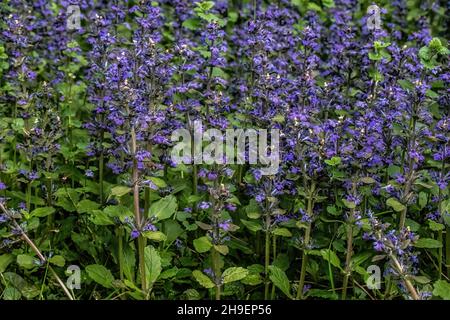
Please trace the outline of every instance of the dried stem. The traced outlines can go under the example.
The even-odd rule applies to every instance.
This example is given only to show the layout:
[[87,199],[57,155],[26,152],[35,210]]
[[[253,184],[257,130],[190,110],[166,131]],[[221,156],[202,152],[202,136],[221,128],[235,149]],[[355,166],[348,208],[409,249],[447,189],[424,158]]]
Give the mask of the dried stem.
[[[20,230],[22,239],[26,242],[36,254],[41,261],[43,263],[47,263],[47,259],[45,257],[34,243],[22,229],[18,223],[13,219],[12,221],[14,226],[17,230]],[[53,268],[49,265],[48,267],[57,281],[59,285],[60,285],[64,292],[70,300],[75,300],[75,299],[66,286],[59,276],[57,274]],[[6,214],[8,214],[8,212],[4,205],[0,202],[0,209]]]

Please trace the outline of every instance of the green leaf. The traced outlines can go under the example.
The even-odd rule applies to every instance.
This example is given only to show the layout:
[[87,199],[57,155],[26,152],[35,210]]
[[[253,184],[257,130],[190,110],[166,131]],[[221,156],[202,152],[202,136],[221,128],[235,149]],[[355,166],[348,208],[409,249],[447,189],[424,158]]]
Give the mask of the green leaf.
[[420,193],[419,191],[418,199],[419,207],[422,209],[426,206],[427,202],[427,193],[421,191]]
[[250,221],[242,219],[241,220],[241,221],[244,225],[246,227],[251,231],[254,232],[258,232],[256,231],[262,230],[262,227],[259,222],[254,221]]
[[396,199],[394,198],[389,198],[386,202],[386,204],[394,209],[395,210],[393,211],[400,212],[406,209],[407,208]]
[[39,295],[40,291],[36,286],[30,284],[26,281],[20,276],[19,275],[12,272],[5,272],[1,278],[6,286],[12,287],[19,291],[25,298],[30,299]]
[[346,200],[347,199],[342,199],[342,201],[345,206],[346,207],[350,209],[352,209],[356,208],[356,204],[354,202]]
[[158,220],[162,220],[170,218],[175,212],[177,208],[177,201],[176,197],[172,195],[169,195],[165,197],[152,204],[149,210],[150,214],[150,216],[154,216],[158,218]]
[[4,300],[19,300],[22,296],[21,292],[17,289],[13,287],[6,287],[2,294]]
[[428,238],[419,238],[414,245],[415,247],[422,248],[430,248],[428,249],[436,248],[440,248],[442,247],[442,243],[434,239]]
[[435,282],[434,285],[433,295],[436,296],[440,297],[445,300],[450,300],[450,283],[444,280],[439,280]]
[[129,193],[132,189],[130,187],[122,186],[116,186],[111,189],[111,194],[112,196],[121,197]]
[[152,181],[158,188],[163,188],[167,187],[167,183],[162,179],[157,177],[148,177],[148,180]]
[[414,86],[410,81],[402,79],[397,81],[404,90],[408,90],[410,91],[414,90]]
[[281,253],[279,254],[278,254],[274,260],[273,259],[272,265],[277,267],[284,271],[288,270],[291,261],[290,260],[288,255],[286,254]]
[[229,249],[228,246],[224,245],[214,245],[214,249],[216,250],[223,255],[227,255],[229,253]]
[[159,231],[146,231],[148,232],[143,232],[143,236],[151,240],[160,241],[165,241],[167,238],[165,234]]
[[374,179],[370,177],[363,177],[359,180],[362,182],[366,184],[372,184],[376,182],[375,179]]
[[341,213],[337,210],[336,206],[332,205],[334,206],[327,206],[327,212],[334,216],[340,215]]
[[161,258],[157,250],[152,246],[147,246],[144,250],[145,257],[146,277],[147,283],[149,287],[151,287],[155,281],[156,281],[160,274],[162,270],[161,262]]
[[185,20],[182,24],[183,27],[193,31],[197,30],[200,26],[201,22],[199,19],[195,18],[192,18]]
[[17,263],[22,267],[26,269],[31,269],[35,267],[36,267],[35,260],[32,256],[27,255],[23,254],[21,254],[17,256]]
[[55,208],[51,207],[43,207],[35,209],[31,212],[31,216],[38,217],[45,217],[49,215],[54,213],[56,211]]
[[394,165],[390,165],[387,169],[388,173],[390,177],[395,178],[397,174],[401,172],[401,168],[398,166]]
[[205,236],[203,236],[193,241],[194,247],[195,248],[197,252],[202,253],[206,252],[210,250],[212,246],[212,244],[209,239]]
[[316,289],[311,289],[307,292],[307,296],[312,297],[322,298],[330,300],[335,300],[339,299],[338,295],[334,292],[326,290]]
[[222,276],[223,282],[224,284],[241,280],[247,276],[249,272],[247,269],[240,267],[230,267],[223,272]]
[[90,215],[89,220],[96,225],[100,225],[102,226],[109,225],[113,225],[114,223],[108,216],[104,211],[98,210],[93,210]]
[[211,288],[215,287],[215,285],[211,279],[206,275],[200,271],[198,270],[194,270],[192,273],[192,274],[199,284],[206,288]]
[[253,219],[258,219],[261,215],[261,210],[259,206],[255,200],[253,198],[245,208],[245,212],[246,212],[248,218]]
[[203,1],[199,3],[197,3],[197,7],[201,9],[203,11],[207,11],[213,8],[214,6],[214,2],[212,1]]
[[369,59],[375,61],[381,60],[383,58],[381,54],[379,53],[373,52],[369,52]]
[[417,232],[420,228],[421,225],[413,220],[412,220],[408,218],[405,221],[405,225],[410,228],[411,231],[413,232]]
[[275,122],[279,123],[283,123],[285,122],[285,118],[283,114],[278,114],[276,115],[271,119]]
[[228,21],[233,23],[237,22],[238,18],[238,13],[234,11],[229,11],[228,14]]
[[5,271],[9,264],[13,262],[14,260],[14,255],[6,253],[7,254],[4,254],[0,255],[0,273],[6,272]]
[[[318,12],[322,12],[322,8],[320,6],[313,2],[308,1],[307,4],[307,8],[308,10],[312,10]],[[304,5],[303,3],[302,6]]]
[[160,278],[161,279],[168,279],[172,278],[176,276],[179,270],[177,267],[175,267],[168,269],[161,273]]
[[325,160],[325,163],[331,166],[335,166],[339,165],[342,161],[340,157],[337,157],[335,156],[328,160]]
[[412,280],[413,278],[415,282],[422,284],[426,284],[430,282],[431,281],[428,277],[424,276],[411,276]]
[[49,262],[57,266],[62,267],[65,265],[65,258],[60,255],[54,255],[56,256],[52,256],[49,260]]
[[132,214],[132,213],[126,206],[120,205],[111,205],[104,208],[103,211],[108,217],[113,218],[115,217],[123,219],[127,216],[133,215]]
[[330,264],[342,270],[339,259],[335,252],[330,249],[322,249],[321,251],[320,249],[320,253],[322,257],[322,258],[329,262]]
[[292,233],[286,228],[277,228],[272,231],[272,233],[275,235],[277,235],[285,237],[291,237],[292,235]]
[[193,289],[188,289],[183,292],[183,297],[188,300],[200,300],[202,298],[200,294],[197,290]]
[[277,287],[287,296],[292,299],[292,296],[290,290],[290,284],[289,280],[284,271],[283,271],[279,268],[275,266],[271,265],[270,267],[269,265],[269,277],[273,284]]
[[450,226],[450,214],[448,213],[444,213],[443,216],[444,221],[447,226]]
[[443,224],[437,223],[436,222],[432,220],[428,220],[429,225],[431,230],[436,231],[440,231],[445,229],[445,226]]
[[178,222],[174,220],[168,220],[164,221],[164,232],[167,238],[167,240],[166,241],[170,243],[174,241],[179,237],[185,232]]
[[322,3],[324,7],[329,8],[333,8],[335,7],[335,3],[334,0],[322,0]]
[[246,285],[255,286],[260,284],[263,282],[262,277],[258,274],[248,274],[245,278],[241,280],[242,283]]
[[101,265],[95,264],[91,264],[86,267],[86,271],[92,280],[106,288],[110,288],[112,287],[112,283],[114,280],[114,278],[110,270],[109,270],[105,267]]
[[100,206],[100,204],[88,199],[83,199],[85,200],[81,200],[77,205],[77,212],[80,213],[88,213],[94,210],[97,210]]
[[136,259],[135,252],[128,246],[124,246],[123,257],[124,263],[123,268],[125,277],[130,280],[134,279],[134,272],[136,263]]

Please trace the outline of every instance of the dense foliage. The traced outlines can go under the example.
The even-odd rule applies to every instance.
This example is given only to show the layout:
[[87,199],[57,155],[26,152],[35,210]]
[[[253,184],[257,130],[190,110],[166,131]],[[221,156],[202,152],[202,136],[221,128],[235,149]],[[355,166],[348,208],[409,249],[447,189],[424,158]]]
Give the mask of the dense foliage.
[[[219,1],[175,0],[142,1],[56,0],[3,0],[0,4],[0,291],[2,299],[442,299],[450,299],[450,171],[450,115],[447,1],[379,1],[381,28],[370,28],[370,1],[338,0]],[[281,165],[275,175],[263,175],[259,164],[186,164],[173,162],[171,133],[182,127],[193,132],[195,120],[201,120],[205,128],[279,128]],[[81,15],[80,28],[70,28],[71,4],[79,7]]]

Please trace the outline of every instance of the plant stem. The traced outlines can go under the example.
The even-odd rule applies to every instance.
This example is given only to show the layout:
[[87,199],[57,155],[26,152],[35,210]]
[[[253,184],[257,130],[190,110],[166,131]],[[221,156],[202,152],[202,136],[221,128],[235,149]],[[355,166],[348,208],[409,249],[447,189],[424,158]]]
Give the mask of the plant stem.
[[[438,270],[439,274],[438,275],[438,279],[441,280],[442,276],[442,272],[443,254],[443,245],[438,249]],[[439,230],[438,233],[438,241],[443,244],[443,233],[442,230]]]
[[197,165],[194,164],[193,167],[192,179],[193,185],[193,193],[195,196],[198,192],[198,169]]
[[[18,230],[20,230],[22,239],[27,243],[36,254],[40,260],[44,263],[48,262],[44,255],[42,254],[38,248],[34,243],[22,229],[18,223],[14,220],[12,220],[15,228]],[[49,264],[48,267],[51,272],[63,290],[64,292],[70,300],[75,300],[73,296],[68,289],[64,283],[54,270]],[[5,214],[9,214],[7,210],[1,202],[0,203],[0,208]]]
[[446,251],[445,256],[446,254],[446,259],[447,277],[449,277],[450,279],[450,227],[447,226],[446,229]]
[[[104,152],[103,148],[104,136],[104,131],[105,130],[101,129],[100,138],[100,147],[99,166],[99,186],[100,200],[100,204],[103,205],[104,197],[103,190],[104,192],[104,182],[103,184],[104,178]],[[101,123],[105,122],[104,121],[104,115],[102,115],[101,118]]]
[[220,300],[221,298],[221,286],[220,282],[221,278],[220,263],[220,253],[214,248],[213,247],[211,251],[212,267],[215,278],[215,285],[216,283],[215,290],[215,300]]
[[[410,281],[405,277],[404,276],[404,280],[406,287],[414,300],[420,300],[420,298],[416,290]],[[401,275],[403,274],[403,270],[400,264],[395,256],[391,254],[390,257],[394,265],[397,270]]]
[[144,292],[146,295],[147,291],[146,275],[145,260],[145,239],[141,236],[139,236],[137,240],[138,244],[139,265],[139,270],[141,282],[141,288]]
[[[305,232],[304,241],[304,248],[302,254],[302,259],[300,276],[299,283],[297,290],[296,300],[303,299],[303,290],[305,281],[307,262],[308,256],[307,252],[310,240],[312,224],[309,222]],[[315,182],[313,181],[311,186],[309,195],[307,201],[307,213],[310,218],[313,214],[313,200],[315,189]]]
[[[139,201],[139,174],[137,165],[137,161],[135,156],[137,149],[137,145],[136,134],[134,126],[131,129],[131,149],[133,157],[132,179],[133,183],[133,199],[135,222],[136,226],[138,230],[141,230],[142,219],[141,217]],[[147,291],[146,279],[145,270],[145,254],[144,256],[145,243],[144,239],[141,234],[138,237],[138,246],[139,266],[139,270],[141,282],[141,287],[145,294]]]
[[402,210],[400,214],[399,226],[399,230],[402,230],[404,228],[406,220],[406,217],[407,209],[405,204],[405,209]]
[[30,213],[31,211],[31,190],[32,192],[31,187],[31,183],[30,181],[27,185],[27,191],[26,195],[27,203],[27,209]]
[[118,254],[119,268],[119,272],[120,280],[123,280],[124,278],[123,265],[124,267],[123,254],[123,232],[122,227],[118,227],[117,231],[118,235]]
[[306,251],[307,249],[307,244],[309,244],[310,237],[311,231],[311,224],[309,224],[305,232],[305,237],[304,239],[305,247],[302,253],[302,259],[300,277],[299,284],[297,290],[297,294],[296,296],[297,300],[301,300],[304,298],[303,295],[303,291],[305,280],[306,272],[307,260],[308,256]]
[[100,200],[100,204],[104,205],[103,204],[104,200],[104,192],[103,190],[104,186],[103,180],[104,182],[104,156],[103,151],[102,151],[99,158],[99,186]]
[[[273,261],[275,261],[277,253],[277,239],[276,235],[273,235],[272,244],[273,248],[272,251]],[[272,284],[272,288],[271,295],[270,299],[273,300],[275,299],[275,292],[276,288],[275,284]]]
[[[347,250],[346,257],[345,272],[343,282],[342,296],[342,300],[346,299],[348,283],[349,279],[351,275],[351,261],[353,250],[353,228],[352,224],[348,223],[346,227],[347,227]],[[353,217],[353,212],[352,215]]]
[[268,212],[266,212],[266,220],[265,241],[265,288],[264,299],[268,301],[269,295],[269,288],[270,284],[269,279],[269,273],[270,253],[270,234],[269,230],[270,222],[270,216]]
[[[47,178],[46,180],[47,196],[47,206],[52,207],[52,180],[51,178]],[[50,214],[47,218],[47,225],[48,229],[49,229],[53,228],[54,214]],[[49,169],[46,170],[49,171]]]

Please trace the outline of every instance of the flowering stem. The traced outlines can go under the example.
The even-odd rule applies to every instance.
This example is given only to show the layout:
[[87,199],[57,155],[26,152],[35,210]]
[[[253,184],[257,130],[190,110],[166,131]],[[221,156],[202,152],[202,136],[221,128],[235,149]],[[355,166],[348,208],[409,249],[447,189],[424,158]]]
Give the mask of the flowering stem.
[[[100,200],[100,204],[103,204],[104,197],[103,192],[103,188],[104,188],[103,184],[104,178],[104,154],[103,147],[104,135],[104,131],[105,130],[101,129],[100,136],[100,147],[99,166],[99,186]],[[102,124],[104,121],[104,117],[102,114],[101,119]]]
[[146,274],[145,263],[145,250],[144,252],[145,246],[145,240],[140,234],[137,240],[138,242],[139,267],[140,276],[141,282],[141,287],[145,294],[146,292],[147,294]]
[[[50,175],[46,179],[45,186],[46,184],[47,198],[47,206],[52,207],[52,179]],[[53,214],[49,214],[47,218],[47,226],[49,229],[53,228],[53,224],[54,216]],[[47,158],[46,165],[46,171],[50,173],[50,166],[51,158],[50,153]]]
[[102,205],[104,200],[103,197],[103,189],[104,171],[104,158],[103,151],[102,151],[99,158],[99,188],[100,198],[100,202]]
[[[416,300],[420,300],[420,298],[416,290],[412,284],[406,276],[404,276],[404,281],[407,289],[410,293],[413,299]],[[400,274],[403,275],[403,270],[397,258],[396,258],[391,252],[390,257],[395,267]]]
[[269,206],[268,201],[266,198],[265,221],[265,274],[265,290],[264,299],[268,301],[269,295],[269,290],[270,284],[269,279],[269,275],[270,253],[270,223],[271,225],[270,213],[268,208]]
[[[269,295],[269,288],[270,284],[269,279],[269,272],[270,252],[270,235],[269,230],[266,230],[265,233],[265,290],[264,299],[268,301]],[[270,218],[269,214],[266,214],[266,227],[267,229],[270,222]]]
[[306,273],[307,260],[308,256],[306,251],[307,247],[307,243],[308,244],[310,240],[311,228],[311,224],[308,224],[308,226],[305,232],[305,236],[304,241],[305,247],[302,253],[302,259],[300,277],[299,284],[297,290],[297,294],[296,296],[297,300],[303,299],[303,291]]
[[240,165],[237,170],[237,175],[236,180],[237,180],[236,182],[237,186],[240,186],[242,181],[243,165]]
[[[305,281],[307,262],[308,256],[307,251],[309,244],[311,235],[312,223],[310,222],[307,227],[305,232],[304,241],[304,248],[302,254],[302,259],[300,275],[299,283],[296,296],[297,300],[303,299],[303,290]],[[313,198],[315,190],[315,182],[313,181],[311,186],[309,195],[307,201],[307,214],[311,219],[313,215]]]
[[399,230],[402,230],[404,228],[406,219],[407,211],[407,202],[408,196],[412,186],[414,178],[414,171],[413,173],[414,165],[414,160],[412,156],[411,158],[410,151],[414,148],[415,142],[416,118],[415,120],[416,108],[415,102],[413,105],[413,109],[410,121],[410,139],[408,140],[406,153],[408,158],[408,174],[407,179],[405,185],[403,196],[404,201],[404,209],[400,212]]
[[220,256],[218,251],[214,248],[212,248],[212,265],[215,278],[216,281],[215,300],[220,300],[221,298],[221,286],[220,282],[221,280],[220,261]]
[[446,261],[447,273],[447,277],[450,277],[450,227],[447,226],[446,229]]
[[[348,283],[349,279],[351,275],[351,261],[353,250],[353,227],[351,223],[347,223],[346,227],[347,229],[347,250],[346,257],[345,272],[343,281],[342,296],[342,300],[345,300],[346,298]],[[353,212],[351,213],[353,217]],[[350,210],[352,211],[355,209]]]
[[[135,222],[138,229],[141,230],[141,226],[142,222],[139,203],[139,174],[137,165],[137,161],[135,157],[137,149],[137,145],[136,134],[134,126],[132,126],[131,131],[131,146],[133,158],[132,178],[133,184],[133,198],[134,210]],[[137,240],[138,244],[139,266],[139,270],[141,282],[141,287],[145,294],[147,291],[146,279],[145,270],[145,257],[144,253],[145,243],[142,235],[139,235]]]
[[[272,251],[273,261],[275,261],[277,252],[277,239],[276,235],[273,235],[273,237],[272,241],[273,247]],[[276,288],[275,284],[272,284],[272,288],[271,295],[270,299],[273,300],[275,299],[275,292]]]
[[26,196],[27,202],[27,208],[28,212],[31,212],[31,195],[32,189],[31,191],[32,186],[31,185],[32,181],[30,181],[29,183],[28,181],[27,188]]
[[198,169],[197,165],[194,164],[193,167],[192,180],[193,178],[193,194],[195,195],[197,194],[197,190],[198,180],[197,182],[198,176]]
[[[442,272],[443,254],[443,245],[438,249],[438,277],[440,281],[442,277]],[[442,230],[439,230],[438,233],[438,241],[443,244],[443,233]]]

